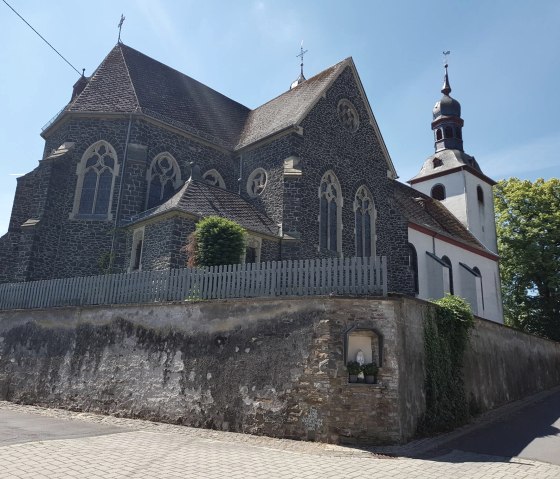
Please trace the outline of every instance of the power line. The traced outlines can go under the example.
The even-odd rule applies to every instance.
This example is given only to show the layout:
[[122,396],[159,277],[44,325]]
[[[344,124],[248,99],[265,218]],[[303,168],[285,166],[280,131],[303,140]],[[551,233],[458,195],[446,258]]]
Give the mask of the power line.
[[80,75],[82,75],[66,58],[47,41],[43,36],[24,19],[6,0],[1,0],[24,22],[53,50],[74,70]]

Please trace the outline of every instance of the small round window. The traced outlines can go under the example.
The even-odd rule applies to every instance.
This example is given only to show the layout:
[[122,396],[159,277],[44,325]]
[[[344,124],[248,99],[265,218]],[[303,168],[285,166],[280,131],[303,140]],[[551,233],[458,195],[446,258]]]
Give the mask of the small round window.
[[250,174],[247,183],[247,193],[252,197],[256,197],[262,194],[266,187],[267,179],[267,175],[265,170],[261,168],[257,168]]
[[345,128],[350,131],[353,132],[357,131],[359,127],[359,117],[357,112],[354,106],[348,99],[343,99],[339,101],[337,108],[338,116],[340,121]]

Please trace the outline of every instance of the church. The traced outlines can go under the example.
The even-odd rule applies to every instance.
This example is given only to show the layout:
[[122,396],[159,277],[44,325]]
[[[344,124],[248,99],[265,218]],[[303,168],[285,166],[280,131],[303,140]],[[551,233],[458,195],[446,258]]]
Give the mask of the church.
[[34,170],[19,178],[8,231],[0,240],[0,283],[184,267],[187,259],[183,247],[199,219],[215,214],[235,221],[247,231],[245,262],[341,257],[386,256],[388,292],[435,300],[448,292],[466,298],[477,316],[503,323],[491,179],[484,175],[476,159],[463,151],[461,105],[452,96],[446,65],[442,96],[433,109],[434,153],[427,158],[408,186],[398,181],[396,169],[384,142],[352,58],[348,58],[307,79],[302,72],[286,92],[252,110],[119,41],[90,77],[82,76],[74,86],[70,101],[42,132],[45,142],[44,155]]

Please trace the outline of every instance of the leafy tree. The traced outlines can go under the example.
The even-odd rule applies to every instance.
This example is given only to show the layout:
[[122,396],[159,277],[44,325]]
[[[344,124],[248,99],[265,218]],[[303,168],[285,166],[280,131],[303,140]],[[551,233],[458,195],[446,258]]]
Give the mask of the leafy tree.
[[236,264],[240,263],[245,247],[245,231],[241,226],[234,222],[225,218],[214,216],[210,216],[198,222],[195,231],[191,237],[185,249],[189,255],[189,266],[208,266],[232,264]]
[[511,326],[552,339],[560,341],[560,179],[530,181],[512,178],[499,182],[495,188],[495,201],[498,248],[501,259],[501,271],[505,321]]

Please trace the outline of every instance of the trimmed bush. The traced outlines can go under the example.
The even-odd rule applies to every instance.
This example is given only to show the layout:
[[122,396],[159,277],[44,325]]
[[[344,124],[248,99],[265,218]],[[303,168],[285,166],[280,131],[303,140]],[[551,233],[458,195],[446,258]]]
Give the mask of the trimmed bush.
[[[241,226],[234,222],[225,218],[214,216],[210,216],[198,222],[195,229],[194,236],[190,242],[193,246],[195,263],[196,266],[211,266],[233,264],[239,264],[243,256],[246,242],[246,235],[245,231]],[[193,255],[189,250],[188,244],[186,250],[190,252],[189,265],[193,265],[190,260]]]

